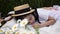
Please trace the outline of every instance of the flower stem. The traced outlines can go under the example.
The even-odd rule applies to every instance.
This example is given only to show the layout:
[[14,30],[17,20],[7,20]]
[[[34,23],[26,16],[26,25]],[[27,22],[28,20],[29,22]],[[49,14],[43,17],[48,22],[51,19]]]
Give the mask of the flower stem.
[[35,29],[36,33],[37,34],[39,34],[39,28],[37,28]]

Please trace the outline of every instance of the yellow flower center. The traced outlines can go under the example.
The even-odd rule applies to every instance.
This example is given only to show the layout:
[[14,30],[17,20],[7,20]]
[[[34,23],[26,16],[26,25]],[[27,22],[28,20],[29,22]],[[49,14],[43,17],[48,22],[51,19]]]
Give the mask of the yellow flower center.
[[32,32],[29,33],[32,34]]
[[22,23],[25,24],[25,22]]
[[17,34],[19,34],[19,32],[14,33]]
[[22,33],[25,34],[27,33]]
[[13,28],[16,29],[16,27]]
[[1,29],[0,32],[3,32]]
[[8,32],[6,32],[6,34],[11,34]]

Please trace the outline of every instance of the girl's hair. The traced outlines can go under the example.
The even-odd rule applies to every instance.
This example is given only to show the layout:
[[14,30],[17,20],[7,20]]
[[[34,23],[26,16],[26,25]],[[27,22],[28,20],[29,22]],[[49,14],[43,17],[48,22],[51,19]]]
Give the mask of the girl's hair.
[[39,18],[39,16],[37,12],[37,9],[35,7],[35,11],[31,14],[35,17],[35,22],[36,20],[39,24],[40,23]]

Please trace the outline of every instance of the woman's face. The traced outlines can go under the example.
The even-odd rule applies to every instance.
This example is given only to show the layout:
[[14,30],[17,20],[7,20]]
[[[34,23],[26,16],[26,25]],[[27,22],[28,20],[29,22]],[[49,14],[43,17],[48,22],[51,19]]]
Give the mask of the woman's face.
[[27,18],[29,20],[29,24],[31,24],[35,22],[35,19],[33,15],[31,14],[29,15],[28,15],[24,18]]

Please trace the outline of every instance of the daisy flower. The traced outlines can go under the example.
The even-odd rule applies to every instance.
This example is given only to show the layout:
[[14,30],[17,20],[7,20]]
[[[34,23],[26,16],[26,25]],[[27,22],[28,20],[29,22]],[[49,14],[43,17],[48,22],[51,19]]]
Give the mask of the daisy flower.
[[13,31],[17,30],[18,26],[18,24],[14,24],[16,25],[13,25],[12,29]]
[[23,19],[20,23],[21,28],[22,27],[25,27],[28,23],[28,19]]

